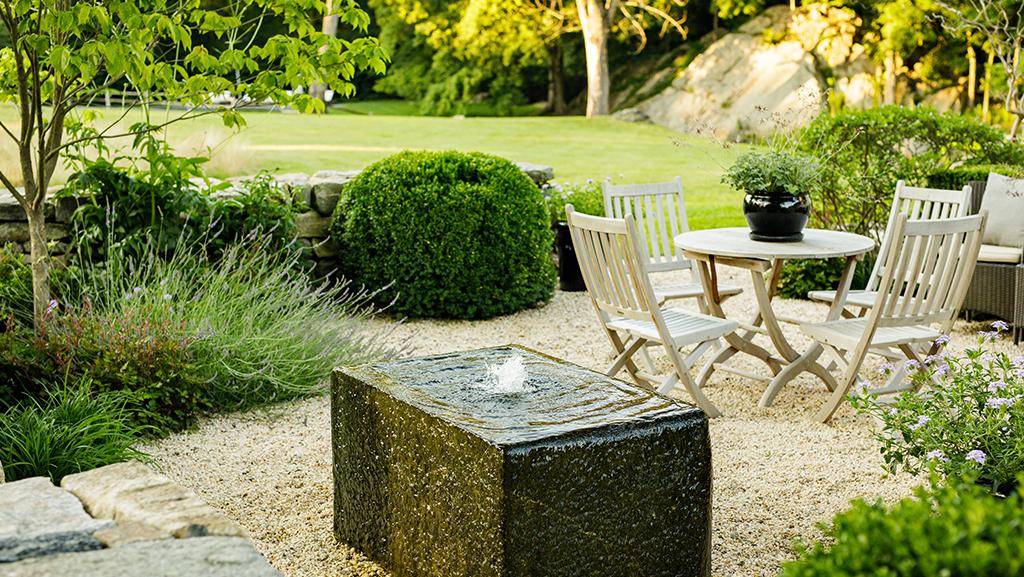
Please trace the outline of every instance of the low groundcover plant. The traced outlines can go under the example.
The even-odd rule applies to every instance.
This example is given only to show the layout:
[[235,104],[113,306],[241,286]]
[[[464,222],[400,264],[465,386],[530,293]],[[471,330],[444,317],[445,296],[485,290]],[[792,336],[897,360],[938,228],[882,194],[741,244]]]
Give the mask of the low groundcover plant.
[[[878,437],[887,468],[892,471],[902,468],[912,473],[933,468],[946,477],[969,476],[997,491],[1015,488],[1017,475],[1024,471],[1024,355],[1013,357],[1003,352],[994,352],[989,345],[1009,327],[1003,321],[996,321],[990,331],[981,332],[978,347],[968,349],[960,356],[941,351],[925,358],[923,364],[906,361],[914,382],[923,389],[924,393],[906,392],[890,403],[872,396],[864,389],[851,399],[859,411],[877,416],[884,426]],[[948,337],[941,337],[936,343],[942,348],[948,341]],[[882,369],[889,373],[897,368],[888,364]]]

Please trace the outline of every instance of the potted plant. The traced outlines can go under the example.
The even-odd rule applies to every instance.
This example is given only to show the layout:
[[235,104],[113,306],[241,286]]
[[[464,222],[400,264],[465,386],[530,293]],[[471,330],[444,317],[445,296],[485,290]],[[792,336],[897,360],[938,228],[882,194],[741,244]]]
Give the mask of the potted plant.
[[802,232],[808,220],[811,209],[810,194],[817,191],[820,175],[820,164],[815,158],[788,148],[774,147],[768,150],[756,150],[741,154],[721,178],[723,182],[746,194],[744,201],[744,214],[751,230],[750,239],[773,242],[793,242],[803,239]]
[[558,264],[559,286],[560,290],[570,292],[584,291],[586,288],[573,247],[570,232],[566,221],[565,208],[566,204],[572,204],[577,212],[597,216],[604,216],[603,199],[600,185],[591,178],[581,184],[543,184],[542,189],[555,233],[555,243],[554,250],[557,255]]
[[[1024,472],[1024,355],[1013,357],[1003,352],[989,351],[986,344],[999,338],[1009,328],[1004,321],[996,321],[990,331],[982,332],[978,347],[966,350],[960,357],[942,352],[928,356],[922,364],[906,361],[915,384],[926,388],[926,394],[910,392],[898,396],[894,402],[883,402],[863,389],[850,399],[858,411],[876,416],[884,426],[877,437],[882,442],[881,451],[888,470],[893,471],[902,468],[912,473],[932,469],[949,478],[971,477],[997,495],[1005,495],[1017,490],[1018,475]],[[896,367],[885,365],[882,372],[891,373]],[[947,336],[935,341],[942,347],[948,340]]]

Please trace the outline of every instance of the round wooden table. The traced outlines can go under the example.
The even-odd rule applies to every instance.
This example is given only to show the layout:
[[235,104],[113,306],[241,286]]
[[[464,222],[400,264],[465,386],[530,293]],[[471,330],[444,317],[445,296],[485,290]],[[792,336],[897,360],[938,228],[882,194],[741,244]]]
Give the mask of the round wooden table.
[[[843,232],[805,228],[803,241],[779,243],[750,240],[748,228],[722,228],[687,232],[674,237],[674,244],[689,258],[694,259],[706,296],[706,313],[726,319],[718,290],[717,265],[732,266],[750,270],[759,311],[750,322],[740,322],[743,333],[738,332],[725,337],[727,344],[703,369],[698,378],[698,386],[703,386],[716,369],[767,382],[767,387],[759,403],[763,407],[769,406],[780,389],[803,371],[808,371],[819,377],[831,391],[836,387],[835,379],[828,370],[816,361],[824,349],[817,343],[801,354],[789,343],[780,327],[780,318],[775,315],[772,306],[784,260],[792,259],[846,258],[838,289],[826,320],[835,320],[840,318],[853,276],[856,263],[875,247],[875,241],[865,236]],[[738,352],[743,352],[762,360],[772,372],[771,378],[739,370],[724,363]],[[766,334],[774,345],[777,355],[754,343],[756,334]]]

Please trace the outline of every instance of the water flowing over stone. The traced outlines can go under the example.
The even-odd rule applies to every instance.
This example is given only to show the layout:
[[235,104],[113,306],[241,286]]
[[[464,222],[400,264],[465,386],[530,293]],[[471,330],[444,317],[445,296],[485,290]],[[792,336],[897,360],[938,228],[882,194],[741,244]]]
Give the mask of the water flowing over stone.
[[[710,449],[706,416],[698,409],[629,384],[517,347],[500,347],[335,371],[332,388],[332,418],[335,485],[335,529],[339,537],[401,576],[491,576],[520,575],[571,576],[628,575],[707,576],[710,568]],[[515,376],[522,369],[525,378],[515,392],[501,392],[495,375]]]

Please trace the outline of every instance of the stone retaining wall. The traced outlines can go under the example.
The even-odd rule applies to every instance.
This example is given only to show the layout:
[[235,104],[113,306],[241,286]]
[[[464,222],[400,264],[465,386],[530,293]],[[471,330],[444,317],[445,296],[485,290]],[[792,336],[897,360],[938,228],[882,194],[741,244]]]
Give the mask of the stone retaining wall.
[[[360,170],[350,171],[323,170],[310,175],[303,173],[290,173],[274,175],[274,179],[282,185],[303,208],[296,218],[297,236],[300,244],[308,250],[315,263],[314,272],[316,276],[325,276],[336,269],[337,248],[329,240],[329,230],[333,212],[340,198],[342,188],[359,174]],[[30,251],[28,225],[23,211],[11,193],[0,187],[0,244],[27,255]],[[73,198],[56,201],[51,199],[47,211],[47,236],[51,243],[51,255],[58,263],[62,262],[69,246],[68,223],[77,204]],[[539,186],[554,179],[554,170],[548,166],[526,163],[515,163]],[[227,198],[239,195],[240,189],[230,186],[213,193],[214,197]],[[229,183],[238,184],[251,177],[237,177],[229,179]],[[220,180],[212,179],[212,184],[221,184]],[[204,187],[206,182],[196,181]]]
[[121,576],[178,577],[201,575],[211,577],[282,577],[251,545],[244,530],[218,511],[207,505],[193,493],[173,483],[144,464],[134,461],[104,467],[65,477],[59,488],[42,476],[0,485],[0,574],[11,577],[51,577],[81,575],[117,577]]

